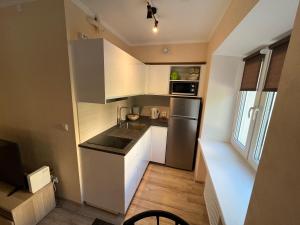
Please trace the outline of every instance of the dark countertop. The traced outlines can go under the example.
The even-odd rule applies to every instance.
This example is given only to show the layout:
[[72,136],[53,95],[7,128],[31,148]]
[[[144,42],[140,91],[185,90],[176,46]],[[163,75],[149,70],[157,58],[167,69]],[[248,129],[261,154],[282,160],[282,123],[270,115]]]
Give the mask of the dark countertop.
[[[91,149],[93,150],[106,152],[125,156],[151,126],[155,126],[168,127],[168,120],[164,119],[159,119],[153,120],[148,117],[143,116],[138,119],[139,120],[133,121],[129,121],[123,122],[123,126],[126,122],[137,124],[145,124],[146,126],[142,129],[138,130],[134,129],[128,129],[124,127],[120,127],[117,125],[105,131],[86,141],[78,145],[81,147],[87,149]],[[88,143],[91,139],[104,137],[106,136],[119,137],[123,138],[132,139],[130,143],[124,148],[122,149],[110,147],[102,146],[94,144]]]

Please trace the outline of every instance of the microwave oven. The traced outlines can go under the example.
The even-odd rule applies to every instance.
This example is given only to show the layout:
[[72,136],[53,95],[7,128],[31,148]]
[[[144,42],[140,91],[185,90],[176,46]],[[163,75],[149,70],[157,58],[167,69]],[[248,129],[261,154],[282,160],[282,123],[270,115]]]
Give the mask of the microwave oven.
[[193,96],[197,96],[198,92],[198,88],[199,82],[197,81],[171,81],[170,84],[170,92],[168,92],[172,95],[176,95]]

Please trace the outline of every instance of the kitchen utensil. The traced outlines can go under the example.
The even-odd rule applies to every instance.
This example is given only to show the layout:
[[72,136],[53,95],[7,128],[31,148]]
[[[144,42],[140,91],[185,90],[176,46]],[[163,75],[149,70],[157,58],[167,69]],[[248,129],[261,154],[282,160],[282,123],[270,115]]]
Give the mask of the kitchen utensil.
[[166,119],[167,117],[167,112],[165,111],[163,111],[160,113],[161,117],[161,118]]
[[158,119],[159,117],[159,113],[160,113],[158,108],[151,108],[151,119]]
[[193,73],[195,74],[190,74],[188,79],[191,80],[198,80],[199,78],[199,74],[197,74]]
[[139,115],[137,114],[128,114],[127,117],[129,120],[134,121],[138,119],[139,117]]

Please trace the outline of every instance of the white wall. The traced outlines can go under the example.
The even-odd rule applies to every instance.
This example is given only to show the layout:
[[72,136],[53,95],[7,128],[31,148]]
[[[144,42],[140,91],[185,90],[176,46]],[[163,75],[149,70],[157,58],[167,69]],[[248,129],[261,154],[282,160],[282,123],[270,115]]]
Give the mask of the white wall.
[[[131,106],[130,100],[124,100],[122,101],[105,104],[86,103],[82,102],[78,102],[78,116],[79,128],[80,142],[83,142],[96,135],[104,131],[113,126],[117,123],[117,105],[124,106]],[[125,110],[121,112],[125,112]]]
[[204,113],[203,123],[202,138],[207,139],[229,142],[231,136],[233,119],[234,111],[236,103],[236,99],[242,75],[243,65],[242,59],[238,57],[226,56],[220,56],[214,55],[212,61],[211,72],[209,78],[205,112]]

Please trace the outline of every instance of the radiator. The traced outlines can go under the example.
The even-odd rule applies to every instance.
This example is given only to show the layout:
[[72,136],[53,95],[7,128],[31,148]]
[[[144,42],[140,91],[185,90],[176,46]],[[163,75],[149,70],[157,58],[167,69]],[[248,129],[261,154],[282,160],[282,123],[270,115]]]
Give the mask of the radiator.
[[210,177],[209,174],[207,174],[205,183],[204,194],[204,199],[205,201],[208,214],[210,225],[223,225],[221,218],[221,215],[215,191]]

